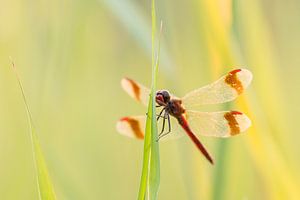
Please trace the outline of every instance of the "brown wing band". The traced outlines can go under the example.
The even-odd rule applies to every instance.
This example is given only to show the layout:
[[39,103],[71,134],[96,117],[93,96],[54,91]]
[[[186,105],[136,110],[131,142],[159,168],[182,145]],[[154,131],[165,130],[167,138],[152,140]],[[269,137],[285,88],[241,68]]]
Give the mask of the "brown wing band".
[[232,112],[228,112],[224,114],[224,117],[227,121],[231,131],[230,133],[231,135],[235,135],[240,133],[240,128],[238,123],[235,117],[235,115],[241,115],[243,114],[237,111],[230,111]]
[[139,121],[135,119],[129,117],[125,117],[120,120],[122,121],[127,121],[133,132],[138,139],[143,139],[144,137],[144,135],[141,129]]
[[136,82],[128,78],[126,78],[130,83],[131,85],[136,99],[139,101],[141,100],[140,97],[140,87],[138,86]]
[[241,71],[241,69],[236,69],[238,70],[234,70],[230,72],[229,72],[225,79],[225,82],[237,91],[238,94],[241,94],[243,91],[243,86],[240,80],[238,79],[237,74],[237,73]]

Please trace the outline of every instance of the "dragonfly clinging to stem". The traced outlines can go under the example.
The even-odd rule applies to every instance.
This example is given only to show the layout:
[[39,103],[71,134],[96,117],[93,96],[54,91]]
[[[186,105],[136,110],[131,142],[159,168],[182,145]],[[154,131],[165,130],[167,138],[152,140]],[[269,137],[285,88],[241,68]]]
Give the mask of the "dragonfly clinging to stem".
[[[233,136],[245,131],[251,126],[251,121],[246,115],[238,111],[203,112],[192,110],[192,108],[200,105],[217,104],[228,102],[233,100],[236,98],[248,87],[252,80],[252,73],[246,69],[235,69],[211,84],[205,86],[190,92],[180,99],[176,97],[166,90],[160,90],[156,92],[155,100],[156,100],[157,107],[162,108],[158,115],[157,120],[162,120],[161,131],[158,137],[159,141],[162,137],[167,138],[170,133],[180,133],[185,132],[196,146],[209,162],[213,164],[213,160],[207,150],[194,133],[207,136],[222,137],[224,138]],[[146,119],[146,115],[136,116],[122,117],[117,123],[117,130],[122,134],[134,138],[143,139]],[[123,89],[133,98],[139,102],[147,106],[149,98],[150,90],[141,84],[140,84],[129,78],[124,78],[121,82]],[[171,122],[171,117],[177,121],[177,124]],[[169,130],[165,131],[166,122]]]

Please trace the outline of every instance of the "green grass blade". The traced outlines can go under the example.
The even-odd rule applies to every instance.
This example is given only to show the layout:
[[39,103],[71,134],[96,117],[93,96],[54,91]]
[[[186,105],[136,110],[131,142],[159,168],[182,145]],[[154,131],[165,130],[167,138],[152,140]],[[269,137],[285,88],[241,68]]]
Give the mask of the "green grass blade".
[[[159,143],[155,141],[157,141],[158,133],[157,134],[156,113],[156,109],[155,98],[156,97],[152,98],[152,107],[151,105],[152,112],[152,116],[151,114],[152,119],[151,122],[155,122],[151,124],[152,126],[152,135],[151,133],[152,139],[151,137],[152,144],[150,160],[150,164],[149,191],[149,199],[157,199],[158,192],[160,181],[160,169],[159,148]],[[152,79],[153,84],[151,93],[152,93],[153,97],[156,91],[156,80],[158,72],[159,59],[160,51],[160,39],[159,37],[158,50],[156,60],[153,71],[153,81]],[[153,4],[152,13],[152,17],[154,14],[153,26],[155,26],[155,13],[153,14],[155,6]],[[161,29],[159,30],[162,30],[162,25],[161,23]],[[154,56],[155,52],[153,52]],[[154,41],[154,37],[153,40]],[[153,43],[154,46],[154,42]]]
[[156,79],[158,71],[160,44],[159,45],[157,54],[157,58],[155,61],[155,53],[156,25],[155,0],[153,0],[152,3],[152,82],[150,98],[148,106],[148,115],[146,125],[145,137],[144,144],[144,153],[143,166],[140,186],[138,198],[140,200],[148,199],[152,200],[153,199],[157,199],[158,191],[160,180],[160,168],[159,147],[159,143],[156,141],[158,136],[157,132],[156,111],[155,97],[156,87]]
[[34,129],[34,125],[32,117],[26,97],[24,91],[22,83],[15,66],[13,62],[12,63],[12,67],[16,75],[18,82],[22,95],[26,110],[30,129],[30,135],[32,150],[35,168],[37,179],[38,191],[39,195],[39,199],[44,200],[55,200],[56,198],[53,186],[49,176],[47,168],[41,148],[35,131]]

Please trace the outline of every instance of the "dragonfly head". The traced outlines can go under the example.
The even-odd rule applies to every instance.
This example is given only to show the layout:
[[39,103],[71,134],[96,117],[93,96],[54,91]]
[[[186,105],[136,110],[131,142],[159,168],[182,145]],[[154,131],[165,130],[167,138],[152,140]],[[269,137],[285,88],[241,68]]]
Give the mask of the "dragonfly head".
[[161,106],[165,106],[170,100],[171,97],[170,96],[169,92],[166,90],[160,90],[156,92],[156,103]]

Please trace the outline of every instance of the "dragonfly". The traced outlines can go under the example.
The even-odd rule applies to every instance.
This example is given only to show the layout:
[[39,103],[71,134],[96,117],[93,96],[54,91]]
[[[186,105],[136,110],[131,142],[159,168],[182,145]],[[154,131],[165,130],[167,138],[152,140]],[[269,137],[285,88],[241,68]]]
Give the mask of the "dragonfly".
[[[158,126],[162,126],[157,141],[168,135],[173,135],[180,136],[186,134],[196,146],[197,148],[212,165],[214,162],[204,145],[199,141],[198,135],[210,136],[214,137],[225,138],[234,136],[246,131],[251,125],[251,121],[244,113],[237,111],[204,112],[193,110],[193,108],[205,105],[226,103],[234,100],[250,85],[253,75],[248,69],[236,69],[231,71],[214,82],[210,84],[190,92],[181,98],[174,96],[167,90],[158,90],[155,95],[156,107],[161,110],[157,116],[157,120],[159,120]],[[147,114],[138,116],[129,116],[121,118],[117,123],[116,127],[118,132],[123,135],[133,138],[144,139],[144,133]],[[123,78],[121,81],[122,88],[135,100],[147,106],[149,101],[150,89],[139,83],[129,78]],[[166,130],[166,125],[169,128]]]

